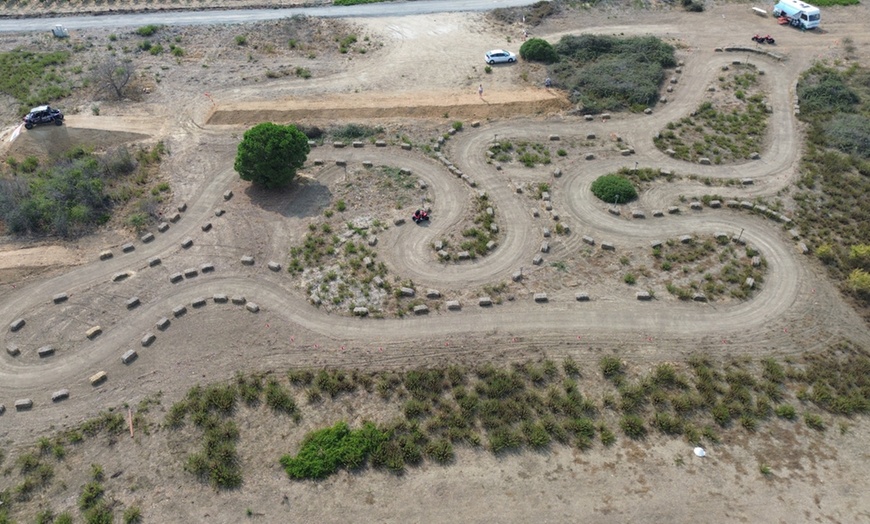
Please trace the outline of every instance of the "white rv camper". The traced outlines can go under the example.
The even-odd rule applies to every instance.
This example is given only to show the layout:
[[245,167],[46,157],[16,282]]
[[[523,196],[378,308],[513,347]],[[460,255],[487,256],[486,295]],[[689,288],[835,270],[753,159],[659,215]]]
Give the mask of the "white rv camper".
[[813,29],[818,27],[820,23],[820,10],[816,7],[799,0],[781,0],[774,6],[773,15],[779,18],[785,18],[789,24],[804,29]]

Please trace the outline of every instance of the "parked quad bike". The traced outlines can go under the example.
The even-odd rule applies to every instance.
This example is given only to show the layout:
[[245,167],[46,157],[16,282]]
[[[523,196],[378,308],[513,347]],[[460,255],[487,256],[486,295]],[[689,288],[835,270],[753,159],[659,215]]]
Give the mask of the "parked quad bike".
[[763,44],[775,44],[775,39],[769,35],[763,36],[757,34],[752,37],[752,40],[758,43]]
[[417,225],[425,221],[430,221],[429,213],[426,211],[421,209],[417,209],[413,215],[412,218]]

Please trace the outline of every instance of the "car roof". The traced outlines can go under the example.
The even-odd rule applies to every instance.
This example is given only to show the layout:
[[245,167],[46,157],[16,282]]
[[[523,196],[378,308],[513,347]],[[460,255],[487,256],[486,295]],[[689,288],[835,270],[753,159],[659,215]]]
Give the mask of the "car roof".
[[508,52],[502,49],[495,49],[487,52],[487,54],[498,54],[502,53],[507,54]]
[[50,108],[49,107],[48,105],[44,105],[42,106],[38,106],[31,109],[30,112],[39,112],[46,111]]

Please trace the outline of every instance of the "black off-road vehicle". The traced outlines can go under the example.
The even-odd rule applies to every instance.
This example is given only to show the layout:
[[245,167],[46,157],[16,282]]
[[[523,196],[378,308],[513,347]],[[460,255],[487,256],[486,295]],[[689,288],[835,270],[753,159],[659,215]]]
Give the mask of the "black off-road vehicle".
[[37,125],[51,123],[53,123],[58,126],[62,125],[64,117],[60,110],[54,109],[47,105],[34,107],[24,118],[24,122],[25,128],[30,129]]

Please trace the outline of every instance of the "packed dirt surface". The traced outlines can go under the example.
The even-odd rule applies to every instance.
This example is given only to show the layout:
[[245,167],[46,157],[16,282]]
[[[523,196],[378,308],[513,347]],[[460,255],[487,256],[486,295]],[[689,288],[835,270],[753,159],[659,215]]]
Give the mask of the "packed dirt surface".
[[[649,114],[620,114],[589,120],[571,110],[565,93],[543,88],[544,68],[523,61],[484,72],[483,52],[500,47],[518,51],[523,29],[476,14],[446,14],[378,19],[279,21],[252,26],[163,28],[159,38],[185,46],[184,57],[134,53],[139,73],[135,101],[108,101],[86,90],[67,101],[65,126],[34,129],[10,140],[20,116],[5,108],[3,155],[49,157],[76,143],[102,150],[124,142],[134,147],[163,140],[169,152],[159,174],[171,183],[173,200],[162,216],[181,215],[147,244],[133,231],[109,228],[77,242],[31,245],[10,237],[0,242],[0,344],[21,351],[0,353],[0,439],[8,457],[52,430],[73,426],[101,411],[161,393],[165,409],[195,383],[229,379],[237,372],[325,366],[374,370],[570,356],[592,370],[601,355],[613,353],[641,367],[703,352],[715,359],[793,355],[820,350],[844,339],[870,347],[870,330],[788,232],[788,204],[781,215],[730,207],[688,206],[713,190],[739,202],[774,197],[796,179],[802,132],[793,110],[799,73],[818,59],[841,59],[843,38],[852,37],[860,58],[868,57],[867,5],[824,10],[824,31],[804,32],[782,27],[741,5],[716,5],[702,14],[613,6],[565,11],[532,31],[554,43],[564,34],[657,35],[676,45],[681,66],[673,92]],[[639,444],[622,437],[614,448],[586,453],[568,449],[495,457],[482,450],[461,449],[455,466],[425,466],[401,476],[369,471],[308,483],[290,482],[277,463],[280,453],[295,452],[304,432],[344,416],[353,424],[384,414],[373,408],[348,405],[329,413],[307,412],[302,426],[283,429],[249,420],[240,445],[246,482],[240,490],[216,493],[186,474],[172,436],[84,444],[66,474],[72,490],[54,489],[42,500],[58,510],[73,509],[86,464],[99,461],[123,473],[112,487],[126,503],[137,500],[148,522],[239,522],[248,508],[266,521],[432,521],[507,522],[593,520],[597,522],[735,520],[750,522],[860,521],[870,515],[870,502],[860,489],[870,460],[864,446],[870,426],[861,418],[843,435],[809,433],[772,423],[752,439],[715,446],[705,460],[695,458],[686,442],[655,437]],[[676,161],[655,148],[651,137],[698,107],[724,65],[748,60],[764,71],[771,107],[768,146],[757,160],[722,167]],[[758,249],[769,269],[750,300],[679,301],[655,277],[632,286],[622,281],[626,257],[634,269],[652,242],[722,233]],[[329,210],[336,235],[371,246],[393,287],[414,285],[415,298],[392,297],[407,313],[354,318],[350,307],[328,314],[288,268],[290,250],[326,221]],[[247,126],[265,120],[327,129],[350,123],[378,126],[383,148],[366,138],[356,147],[314,146],[298,181],[286,190],[268,193],[240,180],[232,168],[237,145]],[[597,176],[637,164],[715,180],[750,179],[753,183],[711,188],[687,178],[651,183],[635,202],[611,211],[588,190]],[[467,224],[481,190],[494,205],[499,242],[485,258],[441,262],[432,245]],[[432,222],[420,227],[409,221],[413,206],[397,206],[384,191],[370,200],[355,176],[369,165],[408,169],[419,182],[412,194],[432,208]],[[486,152],[494,140],[541,143],[551,150],[552,163],[533,167],[491,161]],[[72,42],[93,42],[82,54],[84,64],[99,62],[107,45],[134,48],[141,39],[128,28],[73,35]],[[760,54],[717,53],[718,47],[747,42],[753,33],[773,33],[783,62]],[[345,226],[362,216],[379,219],[377,242]],[[5,35],[1,47],[61,45],[32,35]],[[351,33],[357,37],[354,49],[343,54],[335,41]],[[773,480],[757,473],[761,462],[780,467]],[[549,184],[549,202],[529,193],[539,183]],[[214,303],[214,294],[240,297],[242,305]],[[119,358],[128,348],[139,351],[139,359],[127,366]],[[94,388],[87,377],[104,370],[109,379]],[[70,399],[53,404],[51,393],[68,388]],[[14,402],[32,398],[33,409],[16,412]],[[559,222],[571,234],[545,237]],[[40,358],[37,349],[54,345],[54,356]],[[157,342],[142,348],[144,334],[155,333]],[[429,313],[410,315],[411,306],[424,304]],[[22,14],[33,15],[33,3],[19,3]],[[346,211],[336,209],[338,193],[346,196]],[[490,295],[495,304],[480,308],[478,298]],[[163,316],[171,321],[164,331],[154,326]],[[92,326],[101,326],[102,335],[85,337]],[[462,309],[448,310],[448,300],[459,300]],[[651,301],[637,300],[642,291],[652,291]],[[292,50],[286,42],[304,34]]]

